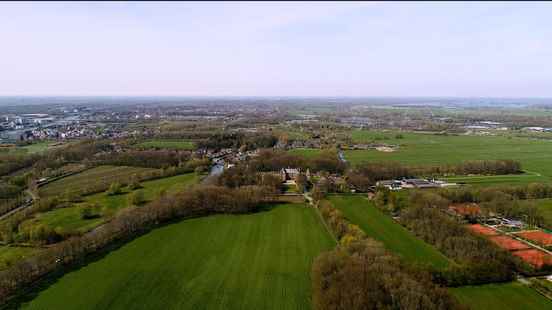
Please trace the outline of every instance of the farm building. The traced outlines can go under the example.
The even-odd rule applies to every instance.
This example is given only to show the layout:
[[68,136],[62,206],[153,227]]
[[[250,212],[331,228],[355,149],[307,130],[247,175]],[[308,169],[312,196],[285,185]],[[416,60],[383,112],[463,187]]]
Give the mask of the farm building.
[[380,186],[388,188],[390,190],[398,190],[402,189],[402,182],[397,180],[386,180],[384,181],[379,181],[375,184],[378,186]]
[[385,187],[391,190],[400,190],[404,188],[416,188],[420,189],[427,188],[434,188],[445,187],[449,186],[456,185],[455,183],[450,183],[433,179],[403,179],[399,180],[386,180],[378,181],[375,185]]

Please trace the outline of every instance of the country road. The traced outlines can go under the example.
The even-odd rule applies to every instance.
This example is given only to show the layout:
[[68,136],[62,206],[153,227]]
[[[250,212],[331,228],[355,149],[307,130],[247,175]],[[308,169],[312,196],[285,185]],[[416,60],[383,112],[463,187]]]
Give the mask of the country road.
[[26,191],[25,189],[25,193],[31,197],[31,200],[12,210],[0,216],[0,221],[6,218],[7,218],[13,214],[18,212],[32,205],[34,201],[35,201],[39,198],[33,192],[27,189]]

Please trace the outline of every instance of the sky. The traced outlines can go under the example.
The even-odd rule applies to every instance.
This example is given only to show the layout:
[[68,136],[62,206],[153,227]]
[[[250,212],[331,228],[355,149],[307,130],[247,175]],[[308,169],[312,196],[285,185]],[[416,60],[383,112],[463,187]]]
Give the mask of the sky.
[[31,2],[0,2],[0,95],[39,95],[222,96],[392,96],[513,97],[552,97],[552,2],[486,2],[476,3],[446,2],[397,3],[361,2],[204,2],[110,2],[106,3],[82,2],[35,3]]

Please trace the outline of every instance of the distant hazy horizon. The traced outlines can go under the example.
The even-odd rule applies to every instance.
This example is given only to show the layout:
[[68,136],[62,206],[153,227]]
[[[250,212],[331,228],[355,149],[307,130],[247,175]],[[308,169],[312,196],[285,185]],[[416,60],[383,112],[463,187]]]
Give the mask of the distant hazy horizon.
[[4,39],[0,59],[0,96],[55,97],[205,97],[403,98],[552,99],[552,3],[543,2],[417,3],[338,2],[306,3],[250,2],[204,3],[182,2],[32,3],[0,3],[0,38]]

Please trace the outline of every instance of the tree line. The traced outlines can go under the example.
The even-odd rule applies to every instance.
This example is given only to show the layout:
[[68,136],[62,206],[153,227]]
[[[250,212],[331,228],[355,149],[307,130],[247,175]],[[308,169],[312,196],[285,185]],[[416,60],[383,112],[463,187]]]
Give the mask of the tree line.
[[278,141],[277,137],[270,133],[262,133],[248,134],[240,132],[220,132],[210,135],[206,138],[197,142],[198,149],[199,148],[218,150],[226,148],[232,148],[236,149],[240,148],[245,151],[261,148],[272,148]]
[[96,252],[115,242],[123,242],[144,233],[157,226],[177,219],[204,216],[217,213],[242,213],[255,212],[258,208],[267,198],[266,189],[258,186],[249,186],[233,189],[217,186],[198,186],[188,190],[174,194],[162,196],[150,203],[142,207],[124,209],[109,222],[81,236],[75,236],[55,244],[41,251],[37,254],[19,261],[9,268],[0,272],[0,302],[6,301],[9,297],[48,274],[57,270],[62,271],[64,267],[83,260],[86,256]]
[[420,176],[432,177],[450,175],[467,175],[471,174],[486,175],[493,175],[514,174],[522,172],[521,164],[513,160],[478,160],[474,161],[467,161],[457,164],[435,165],[412,166],[406,165],[396,162],[372,162],[364,163],[350,170],[347,175],[348,182],[358,189],[367,191],[379,181],[404,178],[410,178]]
[[168,167],[181,165],[191,159],[191,152],[187,151],[165,150],[126,150],[128,151],[113,153],[105,153],[94,158],[94,161],[100,164],[143,167],[150,168],[168,168]]

